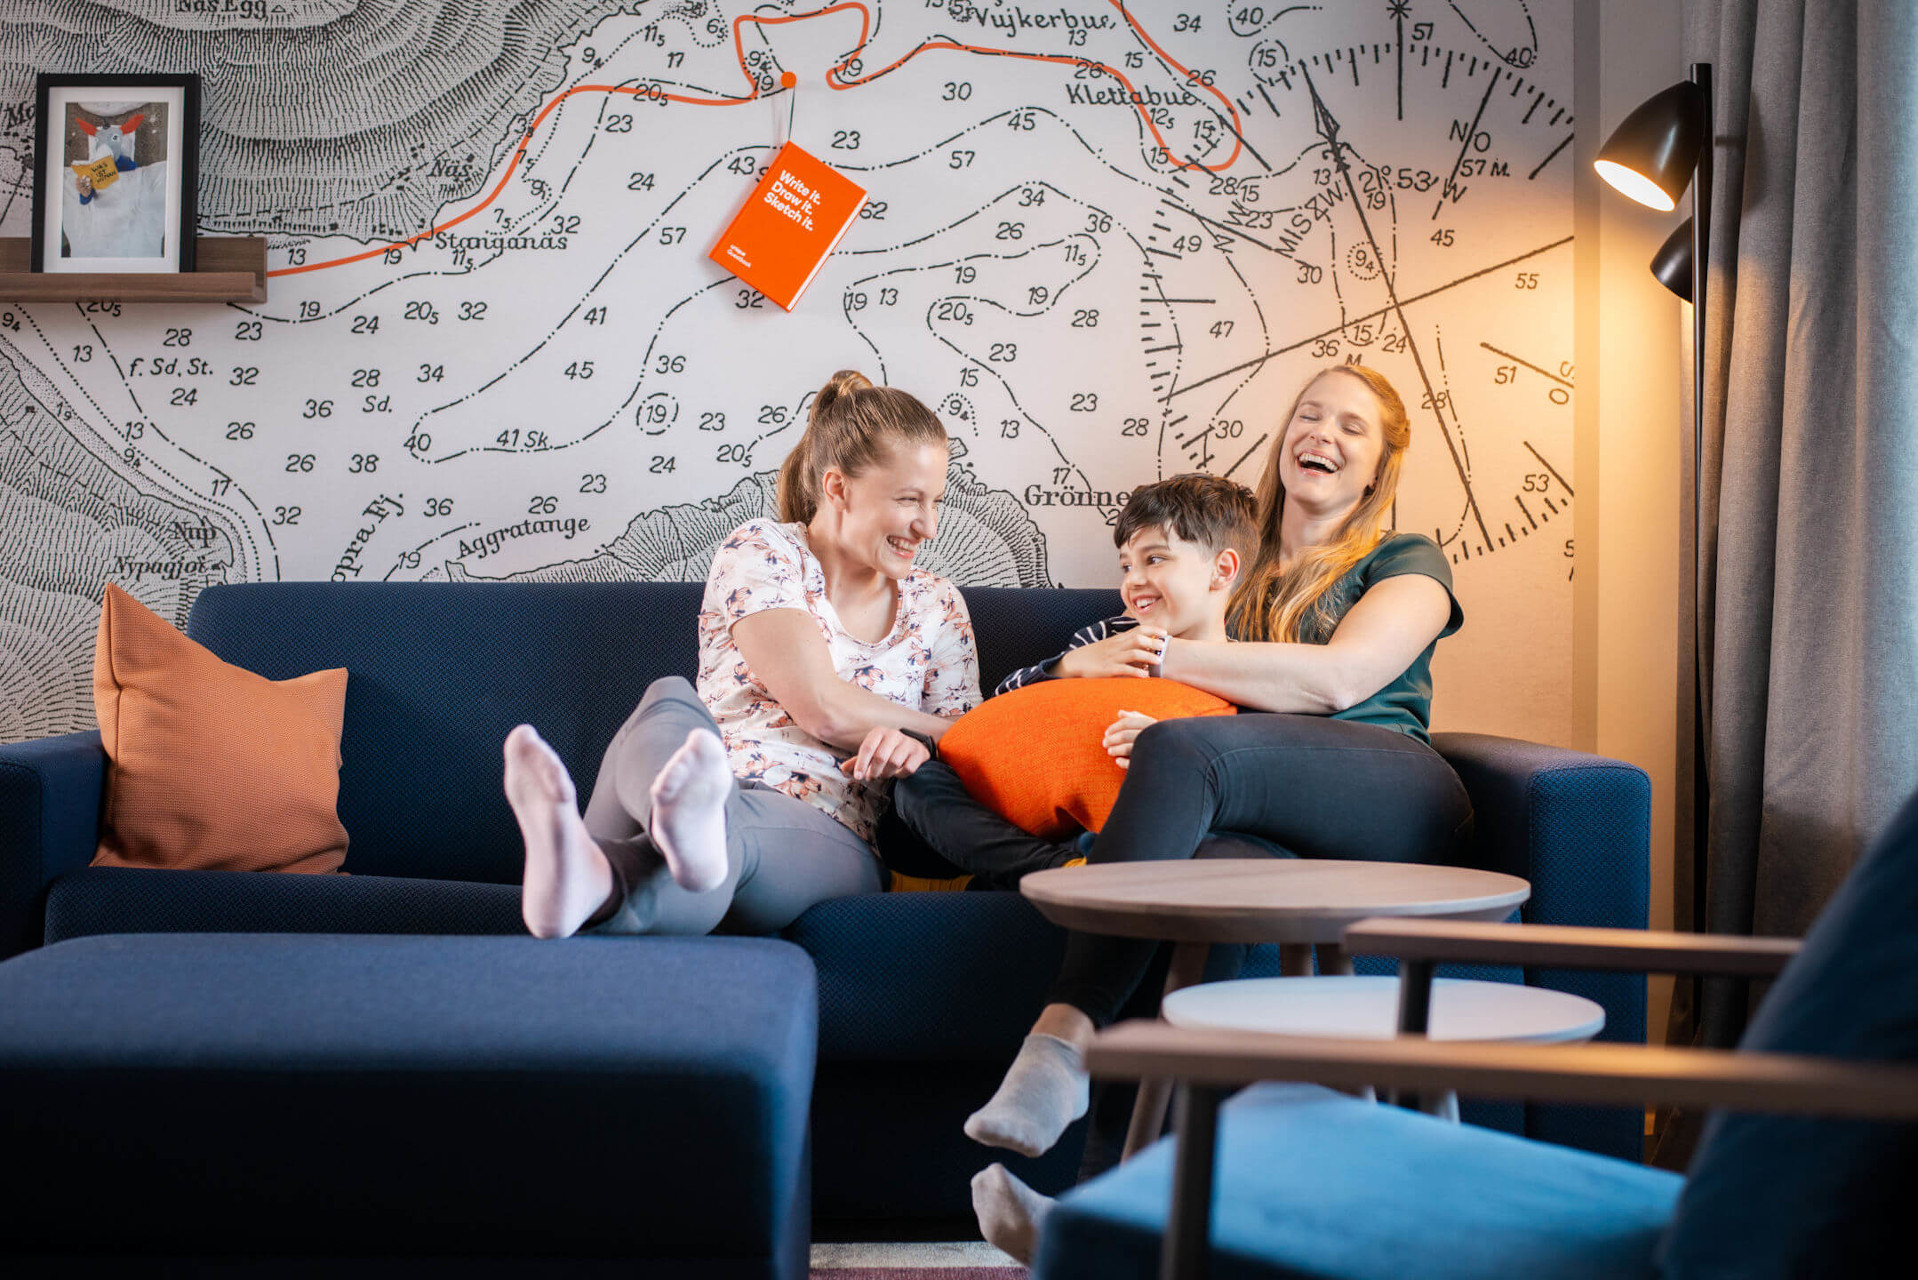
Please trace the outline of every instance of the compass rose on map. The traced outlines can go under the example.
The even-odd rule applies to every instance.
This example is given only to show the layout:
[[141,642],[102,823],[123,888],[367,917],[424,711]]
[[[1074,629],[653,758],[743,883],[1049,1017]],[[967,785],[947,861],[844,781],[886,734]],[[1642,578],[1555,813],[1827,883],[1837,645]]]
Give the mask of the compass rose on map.
[[[1435,537],[1458,564],[1540,540],[1562,561],[1572,490],[1565,477],[1570,428],[1569,238],[1565,226],[1570,108],[1503,58],[1417,39],[1340,46],[1294,57],[1272,39],[1248,33],[1247,57],[1254,84],[1239,99],[1250,162],[1204,184],[1175,184],[1159,204],[1148,236],[1152,266],[1141,275],[1141,307],[1154,313],[1145,350],[1163,389],[1156,424],[1163,468],[1202,467],[1250,479],[1275,426],[1272,401],[1288,399],[1305,370],[1334,360],[1361,360],[1388,370],[1406,399],[1414,430],[1416,462],[1401,493],[1396,525]],[[1202,273],[1243,287],[1194,291],[1185,282]],[[1488,431],[1488,418],[1523,421],[1518,432]]]

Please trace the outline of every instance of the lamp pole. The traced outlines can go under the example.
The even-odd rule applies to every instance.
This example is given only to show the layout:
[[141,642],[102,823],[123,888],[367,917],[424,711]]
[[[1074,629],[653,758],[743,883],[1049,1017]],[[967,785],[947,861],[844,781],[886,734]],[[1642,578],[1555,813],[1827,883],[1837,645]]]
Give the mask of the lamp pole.
[[1689,80],[1699,87],[1703,128],[1693,185],[1692,245],[1693,354],[1694,368],[1692,551],[1690,605],[1694,630],[1693,673],[1694,690],[1692,880],[1693,932],[1707,933],[1706,889],[1708,864],[1710,799],[1704,689],[1704,669],[1707,644],[1700,608],[1703,587],[1702,504],[1702,471],[1706,376],[1708,256],[1713,177],[1714,122],[1712,66],[1708,63],[1691,63]]

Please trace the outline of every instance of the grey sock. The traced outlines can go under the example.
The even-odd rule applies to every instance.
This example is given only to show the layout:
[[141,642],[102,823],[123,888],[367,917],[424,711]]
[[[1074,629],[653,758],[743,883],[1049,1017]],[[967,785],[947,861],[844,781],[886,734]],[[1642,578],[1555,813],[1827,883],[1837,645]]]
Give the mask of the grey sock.
[[964,1127],[968,1136],[985,1145],[1004,1148],[1035,1158],[1051,1148],[1071,1123],[1086,1113],[1089,1099],[1089,1077],[1080,1051],[1068,1041],[1042,1033],[1029,1034],[997,1091],[987,1105],[968,1118]]
[[1030,1265],[1044,1218],[1055,1202],[1026,1185],[996,1162],[973,1177],[971,1184],[973,1203],[983,1238],[1022,1264]]

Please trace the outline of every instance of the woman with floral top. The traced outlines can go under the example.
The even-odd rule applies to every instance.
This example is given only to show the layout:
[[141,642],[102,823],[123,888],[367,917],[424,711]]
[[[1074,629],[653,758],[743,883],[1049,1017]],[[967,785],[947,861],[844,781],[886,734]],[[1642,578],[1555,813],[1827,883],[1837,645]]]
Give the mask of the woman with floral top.
[[817,394],[806,430],[779,473],[778,520],[753,519],[731,533],[715,553],[700,612],[697,689],[678,676],[657,680],[608,748],[583,816],[562,761],[528,724],[516,727],[505,740],[505,789],[527,845],[521,913],[538,937],[565,937],[578,932],[704,934],[724,920],[748,932],[775,932],[820,900],[882,889],[885,873],[870,844],[886,781],[915,771],[954,719],[980,701],[977,655],[969,615],[955,586],[913,565],[918,550],[935,535],[949,457],[945,430],[935,415],[911,395],[842,370]]

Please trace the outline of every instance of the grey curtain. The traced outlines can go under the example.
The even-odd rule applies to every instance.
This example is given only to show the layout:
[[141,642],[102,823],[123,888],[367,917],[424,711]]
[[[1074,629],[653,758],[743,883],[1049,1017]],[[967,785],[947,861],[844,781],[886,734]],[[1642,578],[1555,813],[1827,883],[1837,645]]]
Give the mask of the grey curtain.
[[[1911,0],[1686,0],[1687,60],[1714,64],[1718,178],[1711,223],[1700,610],[1711,799],[1705,885],[1693,885],[1689,857],[1679,857],[1678,914],[1683,924],[1700,889],[1712,932],[1801,935],[1862,849],[1918,781],[1918,263],[1918,5]],[[1708,982],[1701,998],[1679,998],[1673,1039],[1730,1045],[1744,1026],[1746,992]]]

